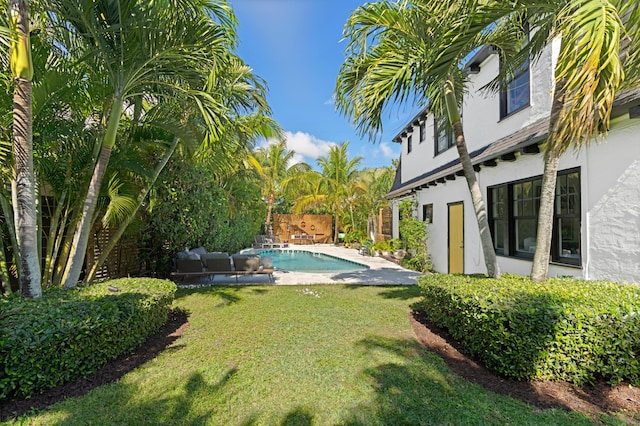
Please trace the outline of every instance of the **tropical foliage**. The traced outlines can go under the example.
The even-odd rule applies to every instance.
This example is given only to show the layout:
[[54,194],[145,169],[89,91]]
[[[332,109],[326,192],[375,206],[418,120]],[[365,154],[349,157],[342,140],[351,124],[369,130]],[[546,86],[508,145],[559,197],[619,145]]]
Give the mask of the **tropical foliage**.
[[[378,2],[368,3],[355,10],[345,25],[344,34],[348,41],[347,56],[339,72],[336,85],[336,100],[339,110],[352,120],[359,132],[375,139],[381,134],[383,110],[390,104],[412,101],[422,106],[427,105],[437,117],[448,117],[448,124],[453,129],[457,148],[469,189],[477,220],[488,276],[499,277],[499,271],[488,223],[485,203],[467,149],[459,110],[465,83],[461,65],[464,59],[486,41],[485,32],[486,25],[481,10],[474,14],[459,15],[458,2],[396,1],[385,0]],[[461,38],[452,28],[460,24],[467,32]]]
[[[192,158],[206,168],[229,205],[228,217],[220,218],[222,222],[233,217],[237,204],[245,201],[237,176],[245,175],[241,166],[257,138],[277,136],[280,131],[265,101],[266,85],[236,54],[235,16],[226,2],[201,0],[148,2],[133,0],[112,0],[90,3],[73,1],[30,2],[31,20],[37,31],[32,32],[33,74],[33,127],[34,175],[39,203],[34,217],[40,231],[34,243],[42,269],[42,284],[74,287],[85,265],[84,279],[91,279],[121,236],[137,226],[137,218],[149,211],[161,171],[175,154],[187,162]],[[15,214],[9,182],[15,181],[11,167],[13,160],[6,144],[0,145],[2,161],[0,196],[3,220],[0,277],[4,294],[16,289],[15,276],[28,277],[14,266],[25,260],[17,249],[22,233],[13,231],[24,213]],[[96,229],[109,230],[109,241],[96,259],[86,249]],[[11,114],[4,114],[1,124],[2,140],[11,140]],[[1,101],[10,112],[11,98],[4,96]],[[4,56],[2,62],[8,70],[9,60]],[[9,85],[9,73],[4,76]]]
[[427,246],[428,234],[426,223],[418,219],[416,213],[416,202],[412,199],[404,199],[399,206],[399,226],[400,242],[407,255],[402,259],[403,265],[411,269],[421,272],[426,272],[430,270],[432,266]]
[[286,148],[286,141],[281,141],[256,150],[248,158],[248,164],[254,169],[262,183],[261,186],[262,198],[266,202],[267,208],[264,232],[270,235],[273,234],[272,221],[272,215],[274,206],[282,201],[281,197],[288,186],[300,182],[305,173],[310,170],[310,166],[303,162],[297,163],[293,163],[295,152]]

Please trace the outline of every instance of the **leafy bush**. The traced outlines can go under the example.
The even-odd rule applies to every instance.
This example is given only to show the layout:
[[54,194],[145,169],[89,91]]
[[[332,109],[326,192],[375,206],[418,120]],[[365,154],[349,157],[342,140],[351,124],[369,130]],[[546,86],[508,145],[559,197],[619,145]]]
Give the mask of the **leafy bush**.
[[51,289],[40,300],[26,300],[15,297],[2,299],[0,306],[0,363],[3,367],[0,371],[0,399],[15,396],[29,397],[34,394],[93,372],[107,362],[130,352],[156,331],[166,322],[176,289],[174,282],[147,278],[113,280],[72,290]]
[[549,279],[546,283],[534,283],[527,277],[504,275],[501,280],[475,276],[432,274],[421,278],[420,284],[424,298],[419,305],[433,323],[448,330],[456,340],[462,344],[466,351],[497,373],[518,379],[537,379],[564,380],[578,384],[591,383],[600,378],[614,384],[624,380],[640,386],[640,286],[602,282],[592,282],[568,278]]
[[[228,201],[228,195],[214,175],[204,166],[183,161],[170,163],[160,177],[152,204],[142,221],[147,225],[140,230],[140,256],[147,265],[147,269],[159,276],[166,276],[173,268],[171,261],[177,252],[184,250],[186,246],[193,248],[202,246],[211,251],[222,251],[232,253],[253,244],[254,236],[259,232],[264,216],[265,203],[260,199],[259,188],[246,179],[232,191],[235,205],[231,206]],[[235,215],[231,214],[232,206],[235,210]]]
[[402,266],[421,272],[426,272],[432,269],[431,261],[427,249],[428,232],[424,222],[421,221],[413,215],[416,207],[414,200],[406,199],[401,202],[399,209],[400,216],[399,225],[400,240],[408,254],[402,261]]

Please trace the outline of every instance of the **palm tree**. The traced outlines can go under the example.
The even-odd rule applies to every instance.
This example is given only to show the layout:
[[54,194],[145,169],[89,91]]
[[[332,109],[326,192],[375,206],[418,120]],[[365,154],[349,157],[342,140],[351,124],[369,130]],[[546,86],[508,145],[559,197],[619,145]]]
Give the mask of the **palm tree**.
[[215,70],[218,62],[228,60],[226,54],[234,45],[235,17],[227,4],[196,0],[163,0],[155,2],[146,2],[139,0],[108,0],[89,4],[81,0],[54,0],[48,3],[50,19],[61,29],[60,43],[66,47],[70,55],[86,66],[86,78],[104,94],[102,120],[104,126],[97,144],[99,154],[95,159],[94,168],[77,225],[63,279],[66,288],[75,286],[80,275],[100,190],[113,148],[116,144],[123,114],[132,103],[131,98],[143,96],[146,101],[161,102],[165,99],[185,99],[196,103],[209,130],[214,136],[227,118],[225,105],[219,102],[204,90],[211,70]]
[[15,177],[13,183],[15,195],[14,215],[19,253],[19,277],[22,296],[26,298],[38,298],[42,296],[40,258],[38,254],[35,189],[35,181],[33,169],[33,132],[32,89],[33,67],[30,42],[28,5],[26,0],[11,0],[9,4],[11,39],[11,70],[15,83],[13,102],[13,126]]
[[296,152],[287,150],[285,141],[284,140],[277,143],[271,144],[266,147],[258,149],[248,157],[248,163],[256,172],[261,180],[262,195],[267,204],[267,210],[265,224],[265,232],[271,235],[272,231],[271,219],[274,206],[278,198],[286,188],[290,184],[298,179],[310,170],[310,166],[304,162],[291,164]]
[[360,185],[362,189],[361,207],[364,211],[367,222],[366,228],[368,238],[374,240],[378,230],[376,228],[376,218],[380,209],[387,206],[387,201],[384,197],[391,189],[395,176],[395,170],[391,167],[382,167],[384,168],[367,169],[363,170],[360,175]]
[[[554,71],[555,84],[552,101],[548,138],[543,148],[544,165],[536,241],[536,248],[532,265],[531,278],[534,282],[546,280],[550,256],[557,171],[561,155],[570,147],[579,149],[607,129],[615,95],[625,84],[637,86],[640,61],[637,49],[640,45],[640,7],[637,2],[629,2],[621,0],[592,0],[532,1],[490,2],[488,15],[493,16],[498,24],[492,28],[492,37],[496,40],[508,40],[514,29],[522,25],[524,18],[533,30],[527,45],[521,46],[521,51],[512,56],[507,55],[507,71],[517,69],[530,58],[534,60],[553,39],[560,38],[561,42],[560,50]],[[494,85],[494,90],[509,75],[500,75]],[[621,52],[622,43],[627,43],[625,50]],[[465,31],[460,26],[457,31]]]
[[295,210],[301,211],[309,207],[322,204],[327,205],[334,217],[334,242],[338,243],[338,235],[341,228],[340,216],[348,205],[350,200],[357,189],[358,167],[362,160],[359,156],[349,159],[347,151],[349,143],[345,142],[337,146],[332,146],[326,156],[321,157],[317,160],[321,170],[320,174],[313,172],[314,176],[307,176],[309,181],[314,183],[314,188],[310,193],[297,200]]
[[[435,116],[446,116],[454,132],[456,145],[475,211],[488,275],[492,277],[499,277],[499,270],[489,227],[485,203],[467,149],[459,109],[464,86],[464,76],[461,70],[462,61],[476,48],[485,42],[485,31],[488,25],[481,11],[474,15],[459,15],[455,4],[468,2],[435,2],[420,0],[394,2],[384,0],[379,2],[365,4],[354,11],[345,26],[344,35],[349,42],[347,49],[347,58],[341,67],[336,84],[336,98],[338,109],[352,120],[361,134],[368,134],[371,139],[375,139],[382,129],[381,115],[388,104],[395,101],[402,103],[413,97],[414,101],[423,105],[428,103]],[[450,29],[455,24],[466,27],[465,37],[461,37]]]
[[[546,281],[551,248],[556,181],[560,156],[570,147],[579,148],[590,141],[604,129],[608,128],[613,101],[625,78],[625,70],[637,69],[640,64],[636,51],[632,56],[620,55],[621,41],[628,36],[633,40],[629,50],[640,42],[640,14],[637,2],[598,0],[581,1],[570,0],[563,2],[551,2],[542,13],[534,14],[535,8],[527,9],[533,26],[540,29],[540,34],[536,33],[531,43],[530,56],[538,55],[542,42],[536,43],[535,37],[548,42],[555,37],[561,37],[560,52],[555,69],[555,82],[549,128],[549,136],[543,150],[544,166],[536,242],[531,277],[533,281]],[[626,29],[621,18],[626,14],[628,19]]]

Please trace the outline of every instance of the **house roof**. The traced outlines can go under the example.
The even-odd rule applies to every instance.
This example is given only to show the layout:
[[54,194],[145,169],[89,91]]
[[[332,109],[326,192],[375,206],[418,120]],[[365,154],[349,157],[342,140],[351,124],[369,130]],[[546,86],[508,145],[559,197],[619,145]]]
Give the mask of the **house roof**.
[[[508,160],[507,155],[522,149],[523,150],[531,146],[535,146],[546,138],[549,122],[547,117],[510,135],[500,139],[488,145],[470,153],[471,160],[475,167],[483,164],[493,166],[496,159],[501,157]],[[443,183],[447,178],[451,180],[457,172],[461,172],[462,168],[459,157],[452,161],[405,182],[400,182],[400,164],[399,166],[395,182],[386,198],[394,198],[405,195],[413,190],[423,188],[429,186],[435,186],[438,182]]]
[[[533,154],[539,152],[538,144],[545,140],[548,134],[549,118],[547,117],[523,128],[512,134],[497,140],[477,150],[470,153],[472,163],[478,171],[480,166],[491,167],[496,166],[496,160],[511,161],[516,160],[515,153]],[[446,180],[453,180],[457,176],[463,176],[459,157],[452,161],[422,174],[406,182],[401,182],[401,163],[399,163],[394,184],[386,197],[390,199],[404,196],[416,190],[446,182]],[[629,106],[640,103],[640,88],[621,91],[618,95],[613,107],[614,112],[613,116],[628,112]]]

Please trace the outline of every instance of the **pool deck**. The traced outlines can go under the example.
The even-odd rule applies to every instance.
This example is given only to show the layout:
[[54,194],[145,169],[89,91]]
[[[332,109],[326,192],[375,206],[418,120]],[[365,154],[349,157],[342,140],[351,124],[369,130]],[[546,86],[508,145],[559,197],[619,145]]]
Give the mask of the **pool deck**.
[[[398,265],[381,257],[363,256],[357,250],[328,244],[317,244],[315,245],[294,245],[289,247],[290,250],[299,250],[325,254],[369,266],[369,269],[362,271],[344,272],[312,273],[275,270],[274,275],[275,285],[343,284],[380,285],[411,285],[417,283],[417,278],[423,275],[417,272],[405,269]],[[203,280],[190,282],[177,283],[181,286],[187,287],[205,285],[228,284],[235,284],[235,277],[218,275],[212,279],[208,278]],[[267,276],[262,275],[240,276],[237,283],[247,285],[270,284]]]

